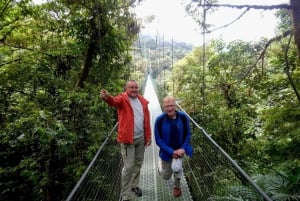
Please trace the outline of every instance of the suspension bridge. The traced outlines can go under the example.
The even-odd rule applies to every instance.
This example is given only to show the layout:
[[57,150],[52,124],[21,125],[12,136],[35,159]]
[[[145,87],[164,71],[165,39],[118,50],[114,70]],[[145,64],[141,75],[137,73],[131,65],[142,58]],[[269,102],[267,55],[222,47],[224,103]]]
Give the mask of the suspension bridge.
[[[182,197],[174,198],[172,191],[173,185],[172,179],[165,181],[159,176],[157,167],[158,155],[158,148],[155,142],[154,135],[152,135],[152,145],[146,149],[145,156],[140,179],[140,187],[143,191],[143,197],[135,197],[134,201],[220,201],[270,201],[272,200],[230,156],[215,142],[205,130],[201,127],[187,114],[190,118],[192,130],[192,137],[191,142],[194,148],[194,153],[193,158],[184,158],[184,177],[182,183]],[[66,201],[120,201],[120,178],[122,167],[122,160],[117,142],[115,138],[117,123],[112,129],[85,171],[70,193]],[[149,75],[145,86],[144,95],[150,102],[149,107],[151,118],[152,133],[153,131],[153,126],[156,116],[162,112],[158,97],[156,94],[153,83]],[[185,112],[183,108],[177,103],[177,109]]]

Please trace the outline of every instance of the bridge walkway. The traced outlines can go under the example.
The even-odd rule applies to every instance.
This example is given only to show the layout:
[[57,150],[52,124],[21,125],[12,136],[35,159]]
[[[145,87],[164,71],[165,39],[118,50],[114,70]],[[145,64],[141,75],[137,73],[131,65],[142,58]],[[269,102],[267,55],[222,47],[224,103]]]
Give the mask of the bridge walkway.
[[[146,149],[145,154],[145,158],[141,172],[140,186],[143,191],[143,197],[137,197],[133,200],[138,201],[171,201],[175,200],[182,201],[191,201],[192,199],[185,177],[182,179],[181,184],[182,192],[182,196],[175,198],[173,195],[173,178],[167,181],[163,180],[160,176],[159,177],[157,164],[158,158],[158,153],[159,149],[155,142],[154,134],[153,132],[152,139],[152,145]],[[153,128],[155,119],[157,115],[161,114],[162,111],[156,94],[149,78],[146,85],[144,97],[149,101],[149,108],[151,116],[151,121],[152,133],[154,130]]]

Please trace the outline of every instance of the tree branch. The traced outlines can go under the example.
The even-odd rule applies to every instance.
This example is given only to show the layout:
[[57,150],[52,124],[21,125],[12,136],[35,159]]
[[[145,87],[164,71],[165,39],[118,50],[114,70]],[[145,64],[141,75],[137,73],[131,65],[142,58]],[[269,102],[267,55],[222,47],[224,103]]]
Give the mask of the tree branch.
[[13,59],[15,60],[8,61],[0,64],[0,69],[3,65],[4,66],[8,64],[9,64],[20,61],[22,59]]
[[217,30],[228,27],[229,26],[241,18],[244,14],[250,10],[250,8],[248,8],[240,14],[237,18],[229,23],[226,24],[218,27],[214,29],[210,30],[209,30],[205,33],[210,33]]
[[293,8],[290,5],[286,4],[269,5],[240,5],[224,4],[206,4],[199,5],[198,3],[198,6],[203,7],[201,6],[218,7],[223,7],[234,8],[241,9],[245,8],[252,9],[260,9],[264,10],[281,9],[287,9],[289,10]]
[[288,53],[292,37],[292,34],[289,39],[287,47],[285,49],[285,53],[284,57],[285,63],[285,68],[284,72],[285,72],[288,78],[290,84],[298,100],[299,103],[300,101],[300,95],[298,90],[297,89],[296,85],[293,80],[290,70],[290,64],[288,56]]
[[239,83],[243,80],[249,75],[252,70],[253,69],[255,68],[260,60],[263,59],[267,50],[272,43],[276,41],[280,41],[281,39],[286,37],[291,34],[292,34],[292,30],[289,30],[282,33],[282,34],[270,39],[266,44],[263,50],[259,56],[256,61],[248,70],[244,75],[239,82]]

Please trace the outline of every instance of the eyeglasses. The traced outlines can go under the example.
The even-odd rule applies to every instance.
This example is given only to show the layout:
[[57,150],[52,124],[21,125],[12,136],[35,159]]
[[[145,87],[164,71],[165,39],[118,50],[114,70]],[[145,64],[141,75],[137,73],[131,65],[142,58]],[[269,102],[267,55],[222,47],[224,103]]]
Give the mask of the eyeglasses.
[[138,89],[138,87],[136,86],[130,86],[132,87],[128,87],[126,88],[133,89]]
[[164,108],[169,108],[177,106],[175,105],[168,105],[164,106]]

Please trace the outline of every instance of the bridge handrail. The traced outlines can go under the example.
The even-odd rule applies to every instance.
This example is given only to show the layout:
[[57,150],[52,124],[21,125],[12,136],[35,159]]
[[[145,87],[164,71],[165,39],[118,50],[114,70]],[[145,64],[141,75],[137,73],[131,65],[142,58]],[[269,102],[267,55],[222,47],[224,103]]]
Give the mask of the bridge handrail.
[[[189,187],[192,197],[198,200],[226,200],[233,198],[245,198],[245,200],[260,200],[273,201],[247,174],[213,139],[206,131],[195,122],[177,102],[178,109],[186,113],[188,117],[195,127],[195,132],[200,135],[194,135],[195,139],[200,139],[194,141],[195,149],[195,155],[198,157],[186,158],[186,166],[185,177],[188,182]],[[112,134],[116,129],[117,123],[104,141],[81,177],[65,201],[100,200],[115,200],[120,199],[120,183],[122,164],[121,154],[114,148],[116,142],[112,138]],[[112,167],[116,171],[111,171]],[[202,134],[198,133],[199,130]]]
[[[218,145],[210,136],[189,114],[176,102],[177,107],[184,112],[188,116],[190,120],[195,126],[201,130],[204,135],[212,144],[212,145],[216,147],[224,157],[228,160],[230,164],[234,166],[239,173],[251,184],[266,201],[272,201],[272,199],[255,183],[251,178],[235,161]],[[163,93],[167,94],[167,91],[156,81],[155,80],[156,85],[160,88],[159,89],[163,91]]]
[[116,123],[114,127],[112,129],[108,135],[105,140],[99,148],[97,152],[81,177],[74,187],[73,189],[67,198],[66,201],[71,201],[74,195],[83,181],[90,170],[91,168],[94,164],[103,148],[104,147],[111,136],[116,129],[118,125],[118,123]]
[[187,113],[178,103],[176,103],[177,107],[181,110],[188,116],[190,120],[196,127],[200,129],[207,139],[221,152],[224,156],[237,170],[253,187],[261,194],[266,201],[272,201],[272,199],[256,184],[251,178],[236,162],[220,147],[210,136],[201,126],[200,127],[196,121],[188,114]]

